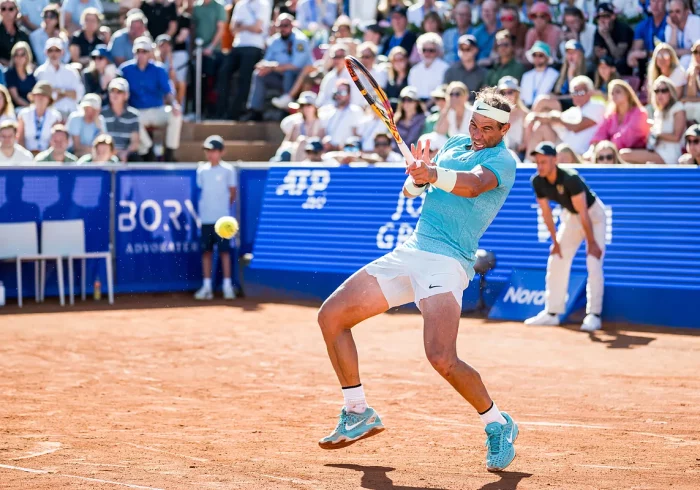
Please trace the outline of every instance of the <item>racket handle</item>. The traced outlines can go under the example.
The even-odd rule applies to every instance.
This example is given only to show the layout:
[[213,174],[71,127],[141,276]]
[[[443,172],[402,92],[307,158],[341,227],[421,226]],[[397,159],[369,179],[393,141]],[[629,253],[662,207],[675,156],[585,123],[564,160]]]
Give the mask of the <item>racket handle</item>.
[[417,167],[420,167],[420,161],[416,162],[406,144],[402,141],[398,143],[398,147],[400,151],[408,163],[409,165],[415,162]]

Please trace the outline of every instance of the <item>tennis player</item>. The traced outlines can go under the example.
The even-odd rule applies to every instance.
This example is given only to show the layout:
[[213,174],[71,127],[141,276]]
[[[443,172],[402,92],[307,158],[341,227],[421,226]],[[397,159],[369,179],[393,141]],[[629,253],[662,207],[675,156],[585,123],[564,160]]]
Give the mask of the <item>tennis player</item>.
[[463,292],[474,275],[473,266],[479,240],[502,206],[514,183],[516,163],[502,141],[509,128],[510,104],[492,88],[484,88],[477,96],[469,129],[471,138],[463,134],[450,138],[431,163],[429,156],[429,145],[412,149],[413,156],[421,165],[409,164],[403,191],[405,196],[413,198],[427,192],[420,219],[412,236],[392,252],[364,267],[347,280],[328,298],[319,311],[318,319],[332,364],[342,387],[345,402],[336,430],[318,442],[323,449],[341,448],[385,430],[380,417],[367,403],[359,374],[358,355],[350,328],[366,319],[412,301],[419,307],[424,320],[424,344],[427,357],[431,364],[479,414],[485,426],[487,451],[486,464],[489,471],[504,470],[515,457],[514,442],[518,434],[518,426],[507,413],[500,411],[489,395],[477,371],[457,357],[456,346]]

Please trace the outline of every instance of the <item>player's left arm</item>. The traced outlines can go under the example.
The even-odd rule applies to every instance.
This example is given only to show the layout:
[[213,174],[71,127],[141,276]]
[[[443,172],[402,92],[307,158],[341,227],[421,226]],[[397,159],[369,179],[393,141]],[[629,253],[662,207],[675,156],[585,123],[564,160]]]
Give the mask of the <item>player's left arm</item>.
[[592,224],[588,210],[587,196],[586,192],[581,192],[571,197],[573,207],[579,215],[586,238],[587,246],[587,255],[591,255],[599,259],[602,257],[602,251],[596,241],[593,230]]

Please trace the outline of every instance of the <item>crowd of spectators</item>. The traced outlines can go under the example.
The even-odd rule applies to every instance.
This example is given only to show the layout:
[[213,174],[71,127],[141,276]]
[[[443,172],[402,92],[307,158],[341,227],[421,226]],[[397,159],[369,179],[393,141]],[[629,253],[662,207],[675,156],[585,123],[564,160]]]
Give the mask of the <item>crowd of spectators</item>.
[[[486,86],[494,86],[514,104],[506,146],[523,161],[541,141],[554,141],[561,150],[561,161],[605,163],[675,164],[695,161],[700,104],[700,16],[695,14],[696,2],[685,0],[564,0],[555,3],[536,0],[378,0],[129,0],[120,2],[120,27],[113,32],[105,25],[101,0],[0,0],[0,122],[4,131],[0,147],[0,162],[26,158],[25,150],[45,162],[54,157],[69,161],[174,161],[186,108],[193,108],[193,84],[202,82],[204,115],[208,118],[243,121],[278,120],[286,136],[273,161],[377,162],[382,159],[401,161],[394,141],[353,84],[343,62],[346,55],[356,56],[371,72],[393,102],[398,130],[409,145],[422,139],[438,150],[450,136],[468,132],[474,93]],[[202,50],[202,80],[194,80],[194,49],[199,42]],[[153,130],[160,127],[164,135],[162,145],[154,141]]]

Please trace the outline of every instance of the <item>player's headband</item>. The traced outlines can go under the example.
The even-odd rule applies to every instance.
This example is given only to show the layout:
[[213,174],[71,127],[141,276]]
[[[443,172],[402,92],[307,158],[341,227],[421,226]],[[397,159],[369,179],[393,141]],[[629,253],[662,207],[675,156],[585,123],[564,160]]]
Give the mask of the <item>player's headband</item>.
[[503,124],[505,124],[509,122],[510,113],[500,109],[494,107],[488,104],[482,100],[477,100],[474,106],[474,112],[478,113],[486,117],[490,118]]

